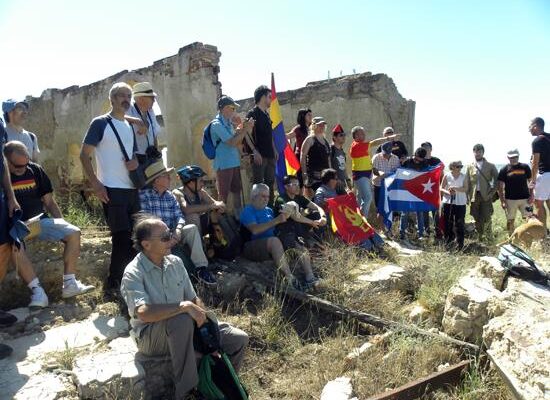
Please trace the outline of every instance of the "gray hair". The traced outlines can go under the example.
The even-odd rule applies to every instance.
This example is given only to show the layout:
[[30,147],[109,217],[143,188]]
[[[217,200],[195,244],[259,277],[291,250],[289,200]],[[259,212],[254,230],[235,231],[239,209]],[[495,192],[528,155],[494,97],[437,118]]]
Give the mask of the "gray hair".
[[394,128],[390,126],[384,128],[383,133],[384,135],[388,133],[394,133]]
[[351,134],[354,139],[356,134],[356,133],[360,131],[365,131],[364,127],[360,126],[354,126],[351,130]]
[[133,246],[135,250],[139,252],[143,251],[143,247],[141,243],[143,240],[147,240],[151,238],[154,227],[158,226],[159,224],[163,222],[159,217],[145,213],[141,212],[134,215],[134,221],[135,223],[132,235]]
[[123,82],[116,82],[111,88],[109,92],[109,99],[113,99],[122,89],[127,89],[131,94],[132,92],[132,88],[127,84]]
[[254,184],[251,190],[250,196],[251,200],[254,200],[259,194],[267,192],[268,194],[270,191],[270,187],[263,183],[257,183],[259,184]]
[[25,156],[30,158],[30,155],[28,150],[25,144],[19,141],[14,140],[6,143],[4,147],[4,155],[6,158],[10,158],[13,154],[16,154],[20,156]]

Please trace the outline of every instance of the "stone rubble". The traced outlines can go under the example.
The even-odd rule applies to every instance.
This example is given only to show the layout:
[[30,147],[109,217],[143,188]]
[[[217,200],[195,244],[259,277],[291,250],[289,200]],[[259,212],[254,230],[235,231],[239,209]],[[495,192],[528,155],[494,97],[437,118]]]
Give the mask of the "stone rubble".
[[357,400],[357,397],[352,397],[353,389],[351,383],[351,378],[343,376],[328,382],[324,387],[320,396],[320,400]]
[[516,397],[528,400],[550,399],[550,289],[535,284],[509,277],[504,291],[500,291],[504,282],[505,272],[496,258],[490,257],[482,257],[474,269],[461,279],[449,292],[444,312],[443,327],[446,333],[471,341],[483,342],[490,359],[515,393]]

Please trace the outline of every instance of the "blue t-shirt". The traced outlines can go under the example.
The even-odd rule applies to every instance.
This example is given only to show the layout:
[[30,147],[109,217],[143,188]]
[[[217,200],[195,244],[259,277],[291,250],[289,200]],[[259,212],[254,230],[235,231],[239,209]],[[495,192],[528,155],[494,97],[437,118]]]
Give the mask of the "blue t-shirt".
[[[242,211],[240,217],[240,222],[245,226],[252,224],[262,224],[273,220],[274,216],[272,209],[266,206],[264,209],[257,209],[250,205],[246,205]],[[267,238],[275,236],[274,232],[274,228],[270,228],[264,232],[256,235],[252,234],[251,236],[251,240],[254,240],[263,238]]]
[[218,141],[216,149],[216,155],[214,159],[213,166],[216,171],[226,169],[238,167],[240,166],[240,154],[237,147],[227,144],[226,142],[234,137],[235,133],[231,122],[226,119],[222,116],[219,113],[213,121],[212,120],[210,131],[212,140],[215,146]]

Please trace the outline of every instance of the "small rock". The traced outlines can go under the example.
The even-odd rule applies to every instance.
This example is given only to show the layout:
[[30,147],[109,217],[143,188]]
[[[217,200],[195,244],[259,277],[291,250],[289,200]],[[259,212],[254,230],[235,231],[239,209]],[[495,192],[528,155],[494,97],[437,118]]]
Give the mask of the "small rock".
[[353,400],[358,398],[351,398],[353,390],[351,383],[351,378],[342,376],[328,382],[324,387],[321,394],[320,399],[323,400]]

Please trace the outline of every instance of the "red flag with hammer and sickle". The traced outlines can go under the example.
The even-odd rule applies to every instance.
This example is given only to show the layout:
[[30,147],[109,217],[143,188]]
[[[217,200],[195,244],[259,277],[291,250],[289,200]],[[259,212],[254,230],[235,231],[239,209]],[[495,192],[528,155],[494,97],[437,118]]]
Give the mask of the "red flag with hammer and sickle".
[[369,224],[360,212],[355,195],[352,192],[347,194],[334,197],[327,200],[327,203],[331,218],[332,229],[348,244],[358,244],[373,237],[376,231]]

